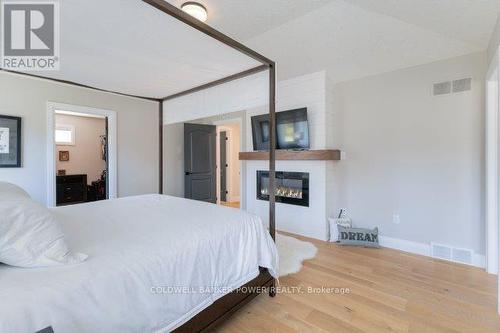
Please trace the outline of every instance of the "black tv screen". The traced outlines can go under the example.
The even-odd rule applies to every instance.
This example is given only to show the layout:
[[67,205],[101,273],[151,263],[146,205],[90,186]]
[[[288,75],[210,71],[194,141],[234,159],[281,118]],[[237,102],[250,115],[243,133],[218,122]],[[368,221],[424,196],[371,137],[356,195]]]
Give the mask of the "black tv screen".
[[[307,113],[307,108],[300,108],[276,113],[276,149],[310,149]],[[266,115],[255,116],[251,118],[252,124],[253,144],[254,150],[258,151],[265,150],[269,150],[270,129],[269,118],[269,114],[264,114]]]
[[307,109],[304,108],[281,112],[277,113],[276,117],[277,145],[277,149],[309,149],[309,138],[307,114]]

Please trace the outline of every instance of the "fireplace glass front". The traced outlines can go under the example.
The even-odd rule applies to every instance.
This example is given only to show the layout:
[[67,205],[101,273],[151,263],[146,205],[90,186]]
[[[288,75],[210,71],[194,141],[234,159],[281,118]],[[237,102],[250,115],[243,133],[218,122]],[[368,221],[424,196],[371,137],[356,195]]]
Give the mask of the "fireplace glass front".
[[[275,193],[276,202],[309,207],[309,173],[295,172],[287,172],[275,171],[276,184]],[[269,171],[259,171],[257,173],[257,199],[268,201],[269,199]]]

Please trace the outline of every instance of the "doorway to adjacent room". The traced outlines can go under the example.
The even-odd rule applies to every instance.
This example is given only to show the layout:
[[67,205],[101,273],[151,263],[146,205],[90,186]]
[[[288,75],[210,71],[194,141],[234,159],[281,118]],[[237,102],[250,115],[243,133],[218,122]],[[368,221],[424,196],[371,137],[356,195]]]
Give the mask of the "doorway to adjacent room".
[[[244,144],[242,126],[243,118],[231,118],[222,120],[202,119],[188,123],[183,123],[184,171],[184,197],[191,199],[214,203],[235,208],[241,208],[242,185],[241,164],[239,160],[239,154]],[[171,142],[178,142],[178,138],[172,136]],[[172,148],[176,147],[181,143],[175,143]]]
[[231,122],[217,125],[217,196],[219,204],[235,208],[240,208],[240,174],[241,174],[239,157],[241,137],[241,128],[240,123],[236,122],[232,123]]
[[47,162],[48,206],[58,206],[103,200],[116,197],[116,119],[114,111],[101,110],[79,106],[48,103],[48,123]]

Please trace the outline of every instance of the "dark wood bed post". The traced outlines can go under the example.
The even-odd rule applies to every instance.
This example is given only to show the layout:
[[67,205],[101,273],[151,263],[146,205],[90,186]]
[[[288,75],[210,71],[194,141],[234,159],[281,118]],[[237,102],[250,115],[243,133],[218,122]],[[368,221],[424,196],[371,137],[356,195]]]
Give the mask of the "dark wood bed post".
[[[275,108],[276,110],[276,72],[275,63],[269,64],[269,114],[271,134],[270,137],[269,166],[269,231],[273,240],[275,241],[275,234],[276,230],[275,223],[275,159],[276,125]],[[274,279],[269,290],[269,296],[274,297],[276,296],[276,282]]]
[[163,104],[163,100],[159,100],[159,153],[159,194],[163,194]]
[[269,169],[269,231],[274,241],[275,239],[275,163],[276,121],[275,113],[276,79],[276,72],[275,65],[274,63],[269,66],[269,114],[271,134],[270,137]]

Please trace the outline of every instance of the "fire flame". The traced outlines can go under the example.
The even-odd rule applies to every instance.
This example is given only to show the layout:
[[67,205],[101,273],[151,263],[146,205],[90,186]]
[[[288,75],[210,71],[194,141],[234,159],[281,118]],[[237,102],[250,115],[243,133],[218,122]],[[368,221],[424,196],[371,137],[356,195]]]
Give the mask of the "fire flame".
[[[277,196],[291,198],[302,199],[303,194],[302,190],[294,188],[290,188],[281,186],[278,186],[275,190],[275,195]],[[270,193],[269,192],[268,188],[262,188],[261,190],[261,194],[263,195],[267,195]]]

